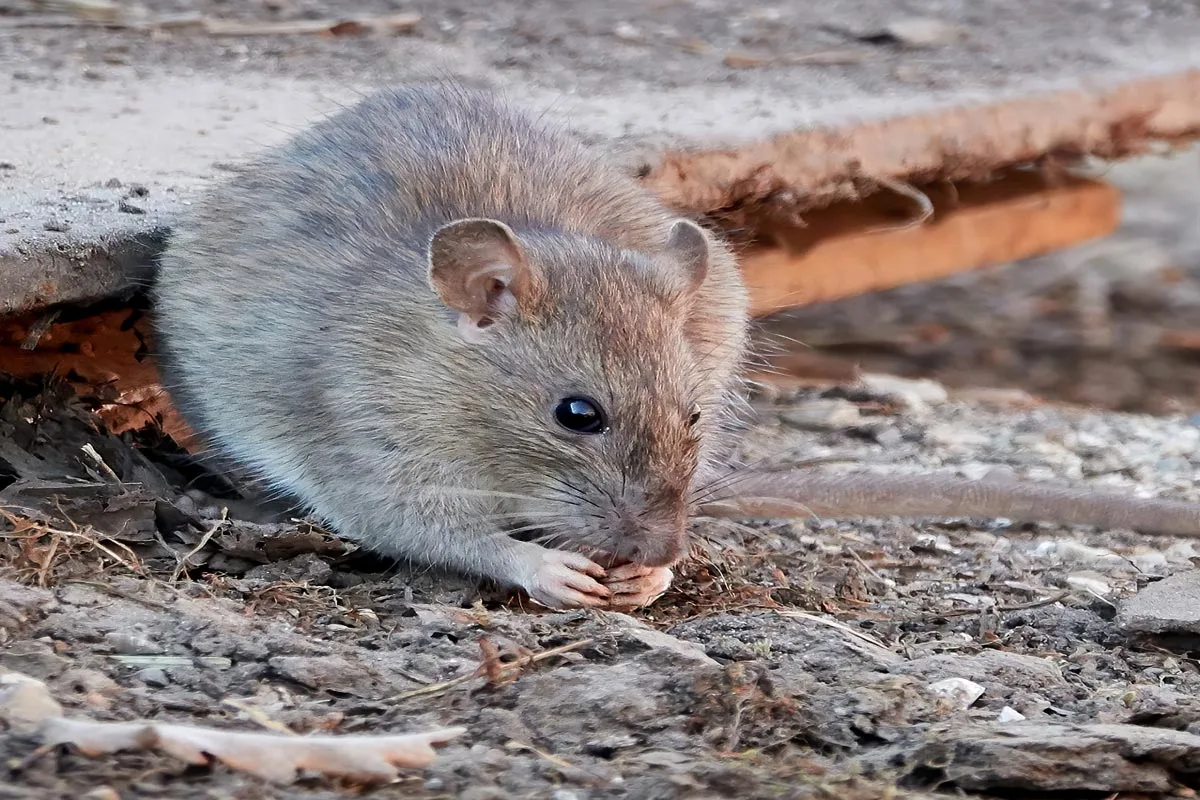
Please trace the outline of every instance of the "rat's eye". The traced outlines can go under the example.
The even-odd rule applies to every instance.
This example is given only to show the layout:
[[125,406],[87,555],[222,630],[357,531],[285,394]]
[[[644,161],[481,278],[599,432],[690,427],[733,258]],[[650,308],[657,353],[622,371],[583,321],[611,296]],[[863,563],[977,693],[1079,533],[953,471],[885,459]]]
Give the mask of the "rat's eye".
[[698,404],[693,406],[692,412],[688,420],[689,427],[695,427],[699,422],[701,418],[701,409]]
[[589,398],[576,396],[561,399],[555,408],[554,415],[559,424],[573,432],[583,434],[594,434],[603,433],[608,427],[603,411],[597,403]]

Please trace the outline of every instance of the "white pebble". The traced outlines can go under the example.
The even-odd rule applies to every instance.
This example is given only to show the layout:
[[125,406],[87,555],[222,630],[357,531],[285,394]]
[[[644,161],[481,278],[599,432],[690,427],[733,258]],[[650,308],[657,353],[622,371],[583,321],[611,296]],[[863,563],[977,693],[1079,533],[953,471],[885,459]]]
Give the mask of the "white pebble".
[[953,701],[959,708],[964,709],[969,708],[986,692],[984,687],[972,681],[962,678],[949,678],[934,683],[929,686],[930,691],[943,698]]

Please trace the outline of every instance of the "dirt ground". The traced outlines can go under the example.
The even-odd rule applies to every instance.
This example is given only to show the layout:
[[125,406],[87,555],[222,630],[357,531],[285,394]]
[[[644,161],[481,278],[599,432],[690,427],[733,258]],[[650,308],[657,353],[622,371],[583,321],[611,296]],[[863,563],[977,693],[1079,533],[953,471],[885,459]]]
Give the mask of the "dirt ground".
[[[70,715],[199,723],[233,729],[349,734],[467,727],[431,767],[370,790],[313,777],[279,788],[221,766],[195,767],[153,752],[94,759],[0,727],[0,798],[143,798],[374,797],[551,798],[795,797],[855,800],[886,797],[1123,798],[1190,797],[1200,785],[1200,675],[1195,632],[1149,635],[1121,612],[1131,596],[1194,569],[1195,543],[983,519],[929,522],[813,520],[769,525],[696,520],[696,552],[660,603],[634,614],[540,613],[497,591],[373,558],[307,522],[260,526],[246,519],[234,491],[155,431],[110,436],[93,412],[101,398],[81,402],[57,386],[3,381],[0,385],[0,505],[25,507],[0,521],[0,667],[44,680]],[[1195,237],[1194,155],[1181,161],[1141,163],[1113,173],[1132,195],[1123,233],[1096,246],[1003,269],[787,315],[762,334],[777,345],[796,338],[830,357],[894,373],[935,376],[961,392],[912,385],[895,394],[857,383],[759,392],[744,459],[811,468],[950,472],[976,478],[998,467],[1028,479],[1066,481],[1199,501],[1196,341],[1185,334],[1200,318],[1200,248]],[[636,4],[608,4],[568,25],[556,4],[534,4],[516,20],[451,4],[374,2],[365,11],[421,10],[425,18],[413,37],[354,41],[306,36],[212,41],[111,31],[25,30],[0,34],[8,60],[30,80],[47,80],[65,65],[97,75],[173,62],[181,70],[257,69],[357,76],[366,67],[386,74],[440,38],[471,37],[489,69],[543,70],[550,58],[622,58],[641,70]],[[717,63],[726,48],[782,53],[792,39],[767,16],[695,13],[666,18],[680,44],[700,35],[717,46],[703,63],[713,80],[748,80]],[[981,65],[1012,36],[997,27],[982,44],[908,59],[914,87],[934,86],[948,67]],[[243,19],[297,19],[325,14],[328,3],[153,3],[157,11],[200,9]],[[1160,414],[1151,416],[1055,406],[994,387],[1022,389],[1056,399]],[[1050,21],[1073,31],[1064,48],[1077,64],[1080,16],[1059,3]],[[605,31],[603,49],[573,49],[566,29]],[[487,44],[496,29],[528,40],[518,51]],[[194,489],[231,505],[230,519],[187,493]],[[683,81],[697,66],[682,57],[664,79]],[[841,47],[844,37],[822,32],[813,46]],[[1182,4],[1154,3],[1146,13],[1169,14]]]
[[[27,507],[0,531],[0,666],[46,681],[69,714],[112,720],[147,718],[247,729],[281,725],[294,732],[383,733],[464,724],[469,732],[445,748],[433,766],[369,794],[381,797],[922,797],[936,791],[950,796],[1167,797],[1200,784],[1200,679],[1192,637],[1147,637],[1123,624],[1115,609],[1145,584],[1192,567],[1195,543],[996,522],[817,521],[762,526],[698,519],[696,552],[665,599],[638,613],[533,613],[512,596],[373,559],[307,523],[256,525],[197,503],[186,490],[229,496],[219,482],[154,434],[108,436],[85,405],[60,388],[4,385],[0,415],[0,500]],[[973,477],[1000,466],[1024,478],[1066,480],[1200,500],[1195,480],[1200,429],[1186,420],[1008,405],[1007,395],[967,403],[921,387],[871,389],[868,385],[760,395],[743,456],[780,465],[826,461],[813,469],[946,470]],[[67,797],[108,786],[120,797],[333,797],[338,788],[319,777],[279,789],[222,767],[188,767],[167,756],[140,753],[92,760],[67,750],[38,751],[35,737],[0,733],[7,797]],[[569,651],[500,674],[487,667],[565,646]],[[942,694],[965,679],[983,690],[965,702]]]

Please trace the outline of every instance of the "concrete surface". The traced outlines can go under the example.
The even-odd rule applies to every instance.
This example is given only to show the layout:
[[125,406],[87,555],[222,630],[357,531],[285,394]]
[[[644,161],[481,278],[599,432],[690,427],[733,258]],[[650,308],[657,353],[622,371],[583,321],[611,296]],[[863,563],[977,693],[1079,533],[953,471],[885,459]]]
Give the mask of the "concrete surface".
[[[765,4],[733,9],[711,0],[686,0],[649,8],[634,0],[611,3],[500,2],[488,5],[428,1],[402,4],[424,16],[414,34],[401,36],[292,36],[214,37],[197,30],[110,30],[93,27],[22,27],[34,5],[0,2],[0,314],[33,309],[54,301],[84,301],[110,294],[146,277],[155,242],[197,193],[247,155],[380,83],[449,74],[501,87],[520,101],[560,118],[615,152],[681,206],[700,213],[742,202],[779,201],[800,207],[827,182],[845,195],[865,142],[840,151],[827,136],[812,147],[778,137],[826,128],[842,131],[867,123],[974,105],[991,105],[1048,92],[1077,92],[1081,102],[1052,102],[1066,123],[1035,133],[975,114],[1024,147],[990,156],[972,151],[996,147],[987,137],[975,148],[969,131],[940,125],[876,130],[873,141],[886,142],[874,173],[899,175],[935,143],[924,172],[950,160],[980,158],[972,168],[983,172],[1009,159],[1070,148],[1104,151],[1126,117],[1152,121],[1135,139],[1180,133],[1200,124],[1200,109],[1162,97],[1149,109],[1107,99],[1120,84],[1200,67],[1200,11],[1193,3],[1009,0],[1003,2],[843,0],[822,4]],[[146,3],[149,13],[187,12],[254,19],[327,17],[336,6],[315,1],[233,8],[214,1]],[[863,39],[895,20],[938,19],[942,38],[929,44]],[[395,13],[395,3],[372,0],[355,5],[356,14]],[[754,186],[738,177],[761,172],[762,162],[775,171],[771,180]],[[1046,106],[1031,106],[1021,113],[1035,122],[1048,116]],[[817,62],[769,65],[771,60],[808,58]],[[750,68],[731,68],[727,63],[769,64]]]
[[1120,603],[1117,620],[1125,630],[1141,633],[1156,634],[1200,634],[1200,571],[1189,571],[1175,574],[1162,580],[1149,584],[1136,594]]

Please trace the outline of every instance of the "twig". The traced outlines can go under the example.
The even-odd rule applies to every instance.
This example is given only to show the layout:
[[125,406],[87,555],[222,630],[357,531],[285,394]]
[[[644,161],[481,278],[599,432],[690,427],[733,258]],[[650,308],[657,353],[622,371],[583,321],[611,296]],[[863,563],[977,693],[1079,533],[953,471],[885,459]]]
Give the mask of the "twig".
[[[479,677],[487,676],[488,664],[482,664],[471,673],[446,681],[426,686],[386,698],[382,703],[393,703],[417,697],[435,695],[469,682]],[[594,640],[589,638],[580,640],[524,657],[505,665],[505,672],[518,671],[522,668],[542,661],[592,644]]]
[[168,583],[175,584],[185,569],[190,558],[200,552],[209,542],[215,533],[223,527],[228,521],[228,508],[222,508],[222,517],[210,526],[209,530],[205,532],[195,546],[182,558],[178,562],[169,579]]
[[81,449],[92,461],[96,463],[105,474],[115,483],[119,486],[124,486],[123,482],[117,474],[105,461],[91,443],[82,445]]
[[989,609],[954,609],[947,611],[932,613],[928,616],[941,618],[948,617],[966,616],[989,610],[997,613],[1032,609],[1053,604],[1062,600],[1073,594],[1074,590],[1066,590],[1046,598],[1030,602],[1005,606],[994,606]]
[[[140,595],[122,590],[108,584],[80,579],[71,579],[64,582],[68,584],[87,586],[117,597],[141,604],[160,611],[172,611],[171,607],[167,605]],[[167,586],[168,590],[175,592],[174,588]],[[154,581],[152,585],[162,585]]]
[[515,740],[511,740],[505,744],[507,749],[528,751],[542,758],[552,764],[561,768],[570,769],[578,769],[574,765],[552,754],[542,750],[530,744]]
[[860,566],[872,577],[880,584],[886,588],[890,588],[893,584],[882,576],[875,570],[867,564],[860,554],[850,547],[844,548]]
[[862,632],[835,620],[798,610],[780,609],[775,612],[783,617],[802,619],[824,625],[839,631],[846,635],[872,647],[882,650],[892,655],[896,655],[893,651],[881,642]]
[[[28,523],[25,527],[39,530],[38,536],[53,534],[66,538],[81,541],[107,555],[116,563],[124,567],[134,574],[144,576],[147,570],[139,564],[137,556],[128,546],[112,537],[100,533],[93,528],[80,529],[67,517],[67,521],[77,529],[71,531],[54,528],[43,522],[31,520],[13,513],[0,505],[0,515],[16,528],[21,521]],[[125,551],[132,561],[127,561],[101,542],[101,540],[109,541],[116,547]]]
[[222,704],[246,714],[255,723],[268,730],[290,736],[297,736],[298,734],[287,726],[271,718],[264,711],[232,698],[222,699]]

